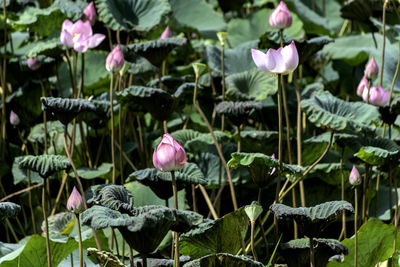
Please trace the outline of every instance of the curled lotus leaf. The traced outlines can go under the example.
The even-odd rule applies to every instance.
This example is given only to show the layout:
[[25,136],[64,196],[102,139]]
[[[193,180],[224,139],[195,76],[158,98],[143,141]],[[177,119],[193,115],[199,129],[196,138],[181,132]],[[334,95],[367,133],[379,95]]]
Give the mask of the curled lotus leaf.
[[326,91],[314,93],[310,98],[301,101],[301,105],[309,120],[318,127],[330,129],[336,131],[345,131],[352,132],[373,131],[376,127],[370,122],[375,121],[379,121],[379,113],[377,107],[359,102],[347,102],[336,97]]
[[185,45],[187,41],[186,38],[168,38],[164,39],[160,39],[143,42],[130,45],[127,46],[125,56],[129,62],[130,54],[137,54],[145,58],[156,67],[161,67],[162,62],[166,59],[168,55],[174,48],[179,47]]
[[94,199],[94,203],[123,213],[127,213],[132,214],[134,207],[134,200],[133,196],[124,186],[116,185],[112,185],[103,186]]
[[400,147],[395,142],[390,139],[386,138],[353,138],[354,142],[359,149],[355,156],[356,156],[365,162],[372,165],[382,165],[391,159],[398,156],[400,151]]
[[29,155],[21,158],[18,164],[19,168],[24,169],[28,169],[39,173],[42,178],[46,178],[53,174],[62,170],[68,170],[71,166],[71,165],[67,157],[59,155],[41,155],[37,156]]
[[[55,234],[57,235],[61,233],[65,229],[72,219],[76,218],[75,217],[74,213],[70,212],[62,212],[55,214],[48,217],[48,223],[50,236],[51,234]],[[41,227],[42,231],[45,232],[46,230],[45,222],[43,220]]]
[[231,266],[252,267],[263,267],[264,265],[262,263],[249,258],[249,257],[242,256],[226,253],[217,253],[215,254],[211,254],[189,262],[183,265],[183,267],[190,267],[213,266]]
[[287,218],[294,219],[303,233],[304,234],[309,237],[318,237],[324,229],[338,217],[341,213],[346,211],[354,213],[354,209],[350,203],[346,201],[330,201],[317,205],[313,207],[303,207],[295,208],[281,204],[274,204],[270,206],[270,210],[275,214],[278,220],[281,220]]
[[255,110],[261,110],[262,106],[261,102],[247,101],[234,102],[230,101],[225,101],[218,104],[215,109],[218,114],[223,114],[225,115],[237,126],[241,125],[247,118],[252,111]]
[[104,266],[113,267],[125,267],[125,266],[119,259],[119,258],[112,253],[107,251],[99,251],[98,249],[94,248],[87,248],[87,255],[90,256],[95,256],[98,261]]
[[0,221],[2,221],[10,217],[14,217],[18,214],[21,209],[21,206],[12,202],[0,202]]
[[[310,255],[310,243],[309,238],[302,238],[300,239],[292,240],[286,243],[281,244],[279,248],[279,253],[284,257],[288,264],[288,267],[308,267],[310,263],[309,257]],[[327,239],[317,238],[314,239],[315,255],[315,261],[316,267],[322,267],[326,266],[331,258],[335,256],[347,255],[348,251],[347,247],[342,244],[338,241],[333,239]]]
[[58,120],[59,120],[65,125],[66,125],[81,112],[91,111],[95,111],[96,108],[90,101],[83,99],[57,98],[51,97],[41,97],[42,105],[42,109],[50,112],[56,116]]

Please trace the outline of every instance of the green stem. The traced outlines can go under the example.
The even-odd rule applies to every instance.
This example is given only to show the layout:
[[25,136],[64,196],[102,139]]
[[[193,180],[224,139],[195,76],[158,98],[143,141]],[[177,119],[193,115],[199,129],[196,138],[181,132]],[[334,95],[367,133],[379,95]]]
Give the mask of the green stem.
[[[341,199],[344,200],[345,200],[345,180],[343,167],[344,157],[344,147],[342,147],[340,163],[341,177]],[[342,217],[342,227],[343,237],[346,238],[347,238],[346,227],[346,216],[345,212],[343,212]]]
[[369,78],[368,80],[367,94],[367,98],[366,103],[369,104],[370,96],[371,81]]
[[[119,155],[120,156],[119,163],[120,174],[121,184],[125,183],[124,182],[123,169],[123,130],[122,124],[123,120],[121,119],[122,117],[122,105],[119,105],[118,127],[119,139],[119,146],[120,144]],[[122,76],[119,80],[119,85],[118,83],[119,89],[119,91],[123,90],[121,85],[123,78],[122,80]]]
[[256,261],[258,261],[258,258],[255,250],[254,243],[254,233],[255,221],[252,220],[251,223],[251,248],[253,256]]
[[390,95],[388,105],[390,106],[392,98],[393,88],[394,90],[394,85],[398,75],[400,66],[400,39],[399,41],[398,56],[398,60],[394,76],[392,82],[390,91]]
[[[222,79],[222,101],[225,101],[225,90],[226,86],[225,79],[225,73],[224,58],[224,54],[225,46],[223,41],[221,44],[221,61]],[[221,116],[221,129],[222,133],[224,131],[225,123],[225,117],[223,113]]]
[[[47,115],[45,109],[43,112],[43,117],[44,135],[44,153],[47,154],[48,154],[47,134]],[[40,83],[42,91],[42,97],[46,97],[46,91],[44,85],[42,81],[42,79],[40,79]]]
[[116,171],[115,152],[115,147],[114,142],[115,138],[114,112],[113,107],[114,109],[113,102],[113,84],[114,74],[112,73],[111,72],[110,88],[109,92],[110,96],[110,103],[111,123],[111,153],[113,169],[112,172],[112,183],[115,184],[116,184]]
[[309,238],[310,254],[310,267],[314,267],[316,266],[315,263],[315,258],[314,245],[314,241],[313,237],[311,237]]
[[238,128],[238,135],[237,148],[237,152],[240,152],[241,150],[241,134],[240,136],[241,132],[241,129],[242,125],[240,125],[236,128]]
[[[174,171],[171,171],[171,176],[173,192],[174,204],[174,209],[178,210],[178,197],[177,188]],[[179,236],[178,232],[174,232],[175,246],[174,267],[179,267],[180,263],[179,262]]]
[[358,200],[357,187],[354,188],[355,196],[355,208],[354,223],[354,227],[355,237],[354,242],[355,247],[354,262],[354,267],[357,267],[358,248],[358,234],[357,230],[358,226],[357,224],[358,224],[357,220],[358,216]]
[[[398,208],[399,205],[398,204],[399,201],[398,198],[397,179],[398,178],[393,175],[392,174],[392,168],[389,164],[389,179],[393,179],[394,182],[393,182],[395,190],[395,201],[396,203],[394,221],[394,233],[393,252],[393,256],[395,255],[397,248],[397,241],[398,223],[398,217],[399,213]],[[392,262],[392,266],[394,266],[393,264],[393,260]]]
[[385,0],[384,4],[383,5],[382,25],[382,34],[383,38],[382,49],[382,59],[381,63],[380,76],[379,85],[382,86],[383,80],[384,61],[385,55],[385,49],[386,37],[385,39],[386,31],[385,27],[386,23],[386,9],[388,2],[388,0]]
[[44,178],[44,183],[42,189],[42,210],[45,223],[46,239],[46,245],[47,259],[47,263],[48,267],[50,267],[52,266],[51,261],[50,242],[49,237],[49,231],[47,215],[46,198],[46,190],[47,178]]
[[[4,40],[3,45],[4,49],[3,56],[3,60],[2,65],[0,71],[1,78],[2,98],[2,118],[1,122],[2,126],[2,137],[1,156],[4,161],[5,153],[5,149],[7,145],[6,138],[7,140],[6,121],[6,104],[7,88],[6,83],[7,51],[7,23],[5,23],[6,27],[3,27],[4,33],[4,37],[3,35]],[[7,16],[6,1],[3,1],[3,21],[7,22]]]
[[78,237],[79,251],[80,267],[82,267],[84,266],[83,253],[82,239],[81,232],[80,221],[79,214],[74,214],[76,215],[77,225]]
[[145,256],[143,256],[142,261],[142,265],[143,267],[147,267],[147,257]]

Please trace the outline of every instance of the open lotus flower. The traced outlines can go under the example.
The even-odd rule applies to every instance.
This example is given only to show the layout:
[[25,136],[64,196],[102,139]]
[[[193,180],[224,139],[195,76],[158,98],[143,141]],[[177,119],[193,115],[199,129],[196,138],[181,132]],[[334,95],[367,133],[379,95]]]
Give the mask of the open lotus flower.
[[164,39],[172,37],[172,33],[169,26],[167,26],[163,32],[160,37],[160,39]]
[[75,186],[74,186],[73,190],[67,202],[67,209],[72,212],[77,213],[79,213],[83,211],[83,199],[81,195],[78,191]]
[[10,116],[10,122],[13,126],[17,126],[20,122],[19,116],[14,112],[11,109]]
[[366,77],[367,76],[363,76],[363,77],[360,82],[357,88],[357,94],[358,96],[362,96],[364,91],[368,89],[368,81]]
[[[379,86],[371,86],[369,94],[369,103],[378,106],[384,106],[388,104],[390,96],[390,91],[388,90],[386,90]],[[362,96],[364,101],[366,102],[368,97],[368,91],[369,90],[365,89]]]
[[281,29],[287,28],[291,26],[292,22],[292,17],[290,12],[286,5],[282,0],[272,13],[269,18],[269,23],[271,27]]
[[153,163],[156,168],[164,172],[178,170],[182,168],[186,162],[186,153],[184,149],[170,134],[166,133],[161,140],[153,154]]
[[84,53],[90,48],[96,47],[105,39],[105,35],[101,34],[93,34],[92,28],[89,21],[82,22],[82,20],[78,20],[76,23],[72,23],[70,20],[66,19],[63,24],[60,37],[61,42],[65,45],[70,48],[74,48],[76,51]]
[[93,1],[92,3],[91,1],[88,6],[84,9],[82,16],[82,20],[85,21],[89,21],[92,26],[94,25],[97,17],[97,16]]
[[125,63],[124,58],[120,45],[117,45],[109,54],[106,59],[106,69],[111,72],[117,72],[121,70]]
[[349,181],[351,185],[356,186],[361,184],[361,177],[359,172],[357,168],[353,165],[352,169],[349,176]]
[[283,74],[287,74],[293,72],[297,67],[299,62],[299,58],[297,50],[293,40],[291,44],[284,47],[279,48],[278,50],[272,49],[268,49],[267,53],[263,53],[262,51],[254,49],[251,50],[253,60],[257,67],[263,71],[268,73]]
[[373,56],[365,68],[364,75],[365,75],[367,79],[373,80],[376,79],[379,73],[379,68]]
[[29,57],[27,60],[27,64],[30,69],[33,70],[37,70],[41,65],[41,64],[40,60],[36,57]]

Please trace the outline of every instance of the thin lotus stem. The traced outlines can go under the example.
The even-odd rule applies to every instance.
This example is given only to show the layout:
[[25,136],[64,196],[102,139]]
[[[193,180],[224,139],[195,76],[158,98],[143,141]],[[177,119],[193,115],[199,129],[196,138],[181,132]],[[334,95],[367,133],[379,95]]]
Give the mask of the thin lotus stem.
[[[345,180],[343,168],[344,154],[344,147],[342,147],[340,162],[341,178],[341,200],[345,200]],[[345,212],[343,212],[342,217],[342,227],[343,237],[346,238],[347,238],[346,227],[346,216]]]
[[142,265],[143,267],[147,267],[147,257],[144,255],[142,259]]
[[133,254],[133,250],[131,246],[129,244],[129,256],[130,266],[134,266]]
[[241,129],[242,125],[240,125],[236,128],[238,128],[238,137],[237,148],[237,152],[241,152]]
[[[47,134],[47,115],[45,109],[43,112],[43,116],[44,134],[44,153],[47,154],[48,154]],[[46,97],[46,91],[44,85],[42,81],[42,79],[40,79],[40,83],[42,91],[42,97]]]
[[[33,233],[36,234],[37,234],[37,229],[34,211],[32,201],[32,195],[31,190],[28,190],[28,199],[29,207],[31,214],[32,223],[33,229]],[[31,175],[30,170],[27,170],[28,187],[26,188],[31,188]]]
[[51,215],[54,215],[56,211],[56,209],[60,201],[61,197],[63,191],[68,177],[68,173],[66,171],[63,176],[59,190],[57,194],[57,195],[56,199],[55,204],[51,212]]
[[[395,209],[394,222],[394,233],[393,252],[393,256],[396,252],[397,248],[397,242],[398,224],[399,207],[398,202],[399,202],[398,197],[397,181],[397,177],[394,176],[393,173],[391,165],[389,165],[389,179],[393,179],[394,186],[395,190],[395,199],[396,205]],[[394,266],[393,260],[392,262],[392,266]]]
[[[7,37],[8,39],[7,30],[7,26],[3,27],[4,33],[4,37],[3,35],[4,40],[3,45],[4,49],[3,54],[3,60],[2,65],[0,70],[1,76],[2,99],[2,121],[1,119],[2,125],[2,142],[3,140],[2,147],[2,158],[4,161],[5,153],[5,149],[7,145],[6,138],[7,138],[6,127],[6,101],[7,91],[6,84],[7,52]],[[3,1],[3,18],[6,23],[7,20],[7,16],[6,1]]]
[[164,121],[162,121],[163,130],[164,134],[167,133],[168,133],[167,122],[165,119]]
[[400,66],[400,39],[399,41],[399,47],[398,60],[394,76],[393,77],[393,78],[390,91],[390,95],[388,105],[390,106],[392,98],[392,96],[394,85],[398,75]]
[[[119,120],[118,124],[119,142],[120,146],[123,147],[123,128],[122,124],[123,120],[120,118],[124,117],[122,115],[122,105],[119,105],[119,114],[118,118]],[[125,183],[124,182],[123,167],[123,149],[120,148],[119,151],[120,152],[119,155],[120,157],[119,162],[120,174],[121,184]],[[121,84],[123,80],[122,77],[120,77],[119,82],[119,91],[121,91],[123,87]]]
[[[292,195],[292,205],[295,209],[297,207],[296,198],[296,187],[293,187],[292,191],[291,189]],[[295,239],[299,238],[298,237],[298,228],[297,223],[294,219],[293,221],[294,238]]]
[[80,98],[81,92],[83,95],[84,85],[84,78],[85,62],[84,53],[80,53],[81,55],[81,71],[80,84],[77,95],[77,96],[75,97]]
[[367,94],[367,98],[366,103],[369,104],[370,100],[370,95],[371,81],[369,78],[368,81]]
[[76,214],[77,227],[78,235],[79,252],[80,266],[81,267],[83,267],[84,266],[83,253],[82,239],[81,232],[80,221],[79,214]]
[[316,266],[315,264],[315,260],[314,245],[314,241],[313,237],[311,237],[309,238],[310,254],[310,267],[314,267]]
[[115,233],[115,230],[112,228],[114,240],[116,249],[117,256],[118,256],[120,255],[119,250],[118,242],[117,237]]
[[11,234],[17,243],[19,242],[19,240],[13,228],[13,227],[8,218],[5,219],[5,220],[8,227],[11,233]]
[[392,179],[389,179],[389,204],[390,216],[390,220],[394,219],[393,218],[393,206],[392,191],[393,188]]
[[[225,76],[224,55],[225,45],[223,41],[221,44],[221,63],[222,81],[222,101],[225,101],[225,88],[226,90]],[[221,131],[224,131],[225,127],[225,116],[223,113],[221,116]]]
[[218,219],[218,216],[210,199],[204,187],[205,186],[199,185],[200,190],[202,193],[209,209],[214,219],[214,220]]
[[46,189],[47,179],[49,178],[44,178],[44,185],[42,188],[42,210],[45,223],[46,239],[46,245],[47,259],[48,267],[50,267],[52,266],[51,261],[50,242],[49,237],[49,231],[47,215],[46,198]]
[[74,85],[74,89],[75,89],[73,93],[74,93],[74,97],[77,98],[77,94],[78,95],[76,90],[77,90],[76,86],[77,80],[77,53],[73,50],[72,49],[73,61],[73,69]]
[[[178,210],[178,197],[177,188],[174,171],[171,171],[171,176],[173,192],[174,202],[174,209]],[[175,251],[174,262],[174,266],[179,267],[180,263],[179,262],[179,236],[178,232],[174,232],[174,236],[175,242],[174,240],[175,246]]]
[[35,184],[37,185],[29,186],[28,187],[13,193],[6,196],[1,199],[0,198],[0,202],[6,201],[6,200],[21,194],[27,192],[28,192],[36,188],[42,187],[44,185],[42,184]]
[[192,200],[193,210],[194,212],[198,212],[197,204],[196,191],[196,186],[194,185],[191,186],[192,190]]
[[125,258],[125,240],[126,239],[122,238],[122,246],[121,251],[122,253],[121,257],[121,261],[124,262]]
[[114,109],[113,102],[113,84],[114,74],[112,73],[111,72],[110,88],[109,92],[110,96],[110,102],[111,122],[111,153],[113,169],[112,172],[112,183],[115,184],[116,184],[116,171],[115,152],[115,144],[114,146],[115,134],[114,115],[113,107]]
[[197,75],[196,74],[195,81],[195,85],[193,99],[193,104],[205,123],[206,123],[208,129],[211,135],[221,161],[224,166],[228,178],[233,206],[235,211],[238,209],[235,192],[234,187],[232,180],[231,173],[228,167],[220,146],[216,138],[213,130],[207,118],[201,109],[196,100],[197,96],[197,89],[199,76]]
[[357,222],[358,216],[358,200],[357,187],[354,188],[355,196],[355,211],[354,220],[354,224],[355,240],[354,238],[355,246],[354,263],[354,267],[357,267],[358,248],[358,234],[357,230],[358,226],[357,224],[359,223]]
[[255,250],[254,243],[254,235],[255,221],[252,220],[251,223],[251,248],[253,256],[256,261],[258,261],[258,258]]
[[383,81],[383,77],[384,63],[385,54],[386,32],[385,26],[386,24],[386,8],[389,1],[387,0],[385,0],[383,5],[382,24],[382,34],[383,38],[382,49],[382,57],[380,73],[379,85],[382,86]]
[[368,165],[369,164],[365,163],[365,175],[363,183],[362,198],[362,202],[361,219],[361,220],[363,224],[366,220],[366,209],[368,208],[366,205],[366,200],[368,177]]
[[121,147],[115,140],[114,143],[117,148],[120,152],[122,151],[122,155],[134,171],[135,171],[139,170],[137,168],[129,158],[125,152],[121,149]]

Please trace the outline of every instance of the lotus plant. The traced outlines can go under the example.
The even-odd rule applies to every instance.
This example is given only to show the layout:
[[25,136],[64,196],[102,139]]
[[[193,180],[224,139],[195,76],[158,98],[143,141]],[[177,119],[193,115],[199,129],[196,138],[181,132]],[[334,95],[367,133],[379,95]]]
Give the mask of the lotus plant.
[[84,204],[83,199],[79,192],[78,191],[75,186],[74,186],[73,190],[67,202],[67,209],[75,214],[76,218],[78,235],[79,249],[80,267],[84,267],[83,255],[82,238],[81,234],[80,219],[79,215],[84,209]]
[[160,39],[164,39],[172,37],[172,33],[169,26],[167,26],[163,32],[160,37]]
[[292,16],[289,10],[286,5],[282,0],[272,13],[269,18],[269,23],[271,27],[279,29],[284,29],[290,27],[292,23]]
[[367,79],[365,75],[364,75],[360,82],[359,83],[357,89],[357,95],[362,97],[365,90],[366,88],[368,91],[368,84],[369,84]]
[[27,60],[27,66],[32,70],[38,70],[36,69],[40,68],[41,64],[40,60],[36,57],[29,57]]
[[15,126],[19,125],[20,121],[20,119],[18,115],[13,111],[11,109],[10,116],[10,123],[14,126]]
[[107,71],[112,72],[119,72],[123,67],[125,62],[122,50],[120,46],[121,45],[117,45],[108,55],[106,59],[106,64],[105,64]]
[[357,186],[361,184],[362,180],[359,172],[357,168],[353,165],[352,169],[349,176],[349,180],[350,184],[354,186],[355,198],[355,207],[354,222],[355,240],[354,238],[355,245],[354,264],[355,267],[357,267],[357,261],[358,243],[357,228],[358,228],[357,224],[358,224],[357,220],[358,214],[358,201]]
[[364,76],[369,80],[371,80],[371,81],[376,79],[379,73],[379,68],[374,58],[372,57],[365,68],[364,72]]
[[94,25],[97,18],[96,9],[95,11],[94,3],[92,2],[90,2],[88,6],[84,9],[82,16],[82,20],[85,21],[89,21],[92,26]]
[[390,91],[384,89],[380,86],[371,86],[368,90],[364,90],[362,97],[365,102],[378,106],[384,106],[388,104],[390,96]]

